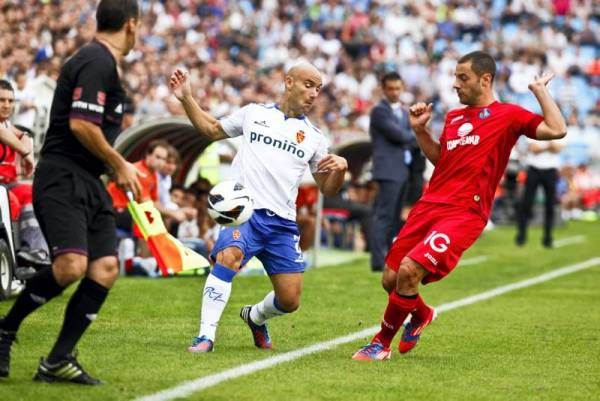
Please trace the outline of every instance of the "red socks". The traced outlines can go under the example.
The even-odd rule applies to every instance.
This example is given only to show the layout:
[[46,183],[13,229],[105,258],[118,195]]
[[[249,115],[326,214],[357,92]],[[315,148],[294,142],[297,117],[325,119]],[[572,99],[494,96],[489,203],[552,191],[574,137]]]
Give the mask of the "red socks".
[[371,342],[378,341],[387,348],[389,348],[394,336],[402,326],[402,325],[408,314],[414,311],[420,303],[424,305],[422,300],[418,294],[414,296],[405,296],[399,295],[396,291],[392,291],[389,297],[388,304],[385,311],[383,319],[381,323],[381,329],[375,336]]
[[421,322],[428,318],[429,316],[430,307],[426,304],[420,295],[418,295],[417,298],[417,302],[415,308],[415,309],[412,313],[412,318],[416,320],[413,321]]

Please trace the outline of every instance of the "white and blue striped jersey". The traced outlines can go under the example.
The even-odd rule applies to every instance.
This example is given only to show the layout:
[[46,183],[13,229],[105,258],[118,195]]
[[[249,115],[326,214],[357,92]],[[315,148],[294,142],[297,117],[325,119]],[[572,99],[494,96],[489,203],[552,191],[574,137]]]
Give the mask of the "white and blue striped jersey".
[[287,118],[275,104],[267,105],[251,103],[220,120],[223,130],[231,137],[243,136],[242,142],[232,164],[232,178],[246,187],[253,196],[255,209],[268,209],[281,217],[296,221],[296,200],[299,184],[307,168],[313,173],[317,171],[317,164],[328,152],[327,138],[305,117],[295,118]]

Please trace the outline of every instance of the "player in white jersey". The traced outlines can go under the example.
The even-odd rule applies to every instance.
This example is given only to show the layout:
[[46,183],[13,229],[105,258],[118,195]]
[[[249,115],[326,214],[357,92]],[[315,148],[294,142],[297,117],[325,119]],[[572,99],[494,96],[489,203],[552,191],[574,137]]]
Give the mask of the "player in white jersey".
[[253,196],[255,212],[249,221],[237,227],[222,230],[211,257],[215,264],[205,284],[202,300],[200,330],[187,351],[194,352],[209,352],[213,350],[217,325],[230,296],[233,277],[253,255],[260,259],[274,287],[258,304],[243,307],[239,315],[250,326],[256,347],[271,349],[272,345],[265,322],[270,318],[293,312],[299,307],[303,272],[305,266],[299,246],[299,234],[295,219],[296,210],[295,201],[299,184],[305,171],[309,166],[320,191],[327,195],[334,195],[342,185],[347,167],[346,159],[327,152],[327,141],[323,134],[310,123],[306,117],[322,87],[321,73],[312,65],[303,61],[291,68],[284,78],[285,89],[279,103],[271,105],[250,104],[219,121],[200,108],[192,97],[187,73],[178,69],[170,77],[170,87],[183,106],[188,116],[198,132],[213,141],[243,135],[243,141],[233,162],[232,169],[238,182],[247,187]]

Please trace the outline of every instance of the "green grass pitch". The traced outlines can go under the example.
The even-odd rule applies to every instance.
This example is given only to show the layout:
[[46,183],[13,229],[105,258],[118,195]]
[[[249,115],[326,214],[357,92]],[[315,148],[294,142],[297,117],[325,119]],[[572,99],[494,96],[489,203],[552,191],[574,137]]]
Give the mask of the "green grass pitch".
[[[188,396],[189,400],[285,400],[352,400],[444,400],[600,400],[600,270],[598,266],[444,313],[425,331],[418,348],[402,357],[395,349],[390,361],[379,363],[354,362],[349,358],[368,338],[345,344],[219,384]],[[276,349],[272,352],[255,349],[249,332],[237,315],[241,306],[258,301],[271,287],[266,276],[246,276],[235,279],[232,296],[219,327],[215,353],[192,356],[185,351],[192,337],[197,334],[200,296],[204,278],[191,277],[160,280],[125,278],[119,280],[99,316],[79,344],[79,360],[91,374],[104,380],[108,384],[91,388],[69,385],[41,384],[30,381],[40,357],[48,352],[58,332],[66,302],[73,289],[29,317],[24,323],[13,348],[11,378],[0,381],[1,398],[8,401],[29,400],[130,400],[176,386],[183,382],[359,331],[378,324],[386,302],[386,296],[379,283],[379,276],[369,272],[368,261],[363,257],[351,263],[309,270],[306,274],[301,308],[297,313],[271,321],[270,330]],[[556,240],[578,236],[581,240],[549,251],[541,247],[539,229],[533,229],[526,247],[518,248],[513,245],[514,228],[501,228],[485,233],[462,260],[485,256],[482,262],[460,266],[446,279],[423,288],[422,294],[430,304],[439,305],[600,256],[600,223],[574,222],[556,229]],[[0,315],[6,312],[13,301],[0,302]]]

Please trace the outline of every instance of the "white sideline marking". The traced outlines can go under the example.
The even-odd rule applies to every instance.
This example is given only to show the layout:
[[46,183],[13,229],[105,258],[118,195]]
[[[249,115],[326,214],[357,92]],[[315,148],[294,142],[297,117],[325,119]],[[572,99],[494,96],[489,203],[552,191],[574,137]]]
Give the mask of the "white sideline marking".
[[567,246],[572,244],[581,243],[586,241],[586,237],[582,235],[577,235],[579,236],[568,237],[558,240],[554,241],[554,247],[558,248],[560,247]]
[[481,255],[483,256],[479,256],[465,259],[459,263],[458,267],[459,266],[465,266],[478,264],[488,260],[490,256],[485,255]]
[[[254,362],[245,364],[213,374],[184,382],[174,387],[146,396],[135,399],[135,401],[167,401],[188,396],[192,394],[214,386],[225,381],[237,378],[315,353],[328,350],[337,346],[370,336],[377,332],[379,325],[348,335],[295,350]],[[440,305],[436,307],[438,313],[444,312],[470,305],[520,289],[531,286],[598,265],[600,265],[600,257],[596,257],[586,261],[554,270],[536,277],[503,286],[478,294]]]

